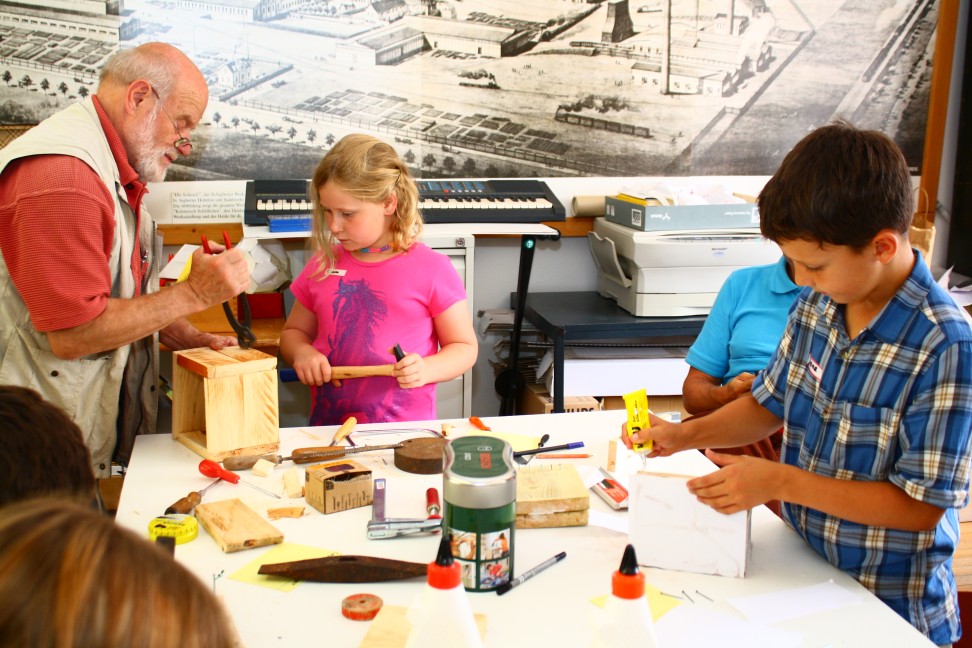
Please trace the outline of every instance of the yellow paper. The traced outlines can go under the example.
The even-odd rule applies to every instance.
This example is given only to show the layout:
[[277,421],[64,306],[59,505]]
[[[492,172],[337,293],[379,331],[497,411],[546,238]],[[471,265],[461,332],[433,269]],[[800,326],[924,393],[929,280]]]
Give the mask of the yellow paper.
[[276,576],[266,576],[258,573],[259,567],[264,564],[288,562],[339,555],[339,552],[315,547],[290,543],[281,543],[262,554],[230,576],[232,579],[251,584],[265,587],[279,591],[288,592],[294,589],[300,581]]
[[487,436],[503,440],[510,444],[514,452],[536,449],[539,443],[540,438],[533,436],[514,434],[492,431],[476,431],[474,435],[481,436]]
[[[683,602],[680,598],[664,594],[658,589],[646,583],[645,588],[649,606],[652,616],[654,622],[656,622],[665,614]],[[603,595],[592,599],[592,602],[602,609],[606,604],[609,595]]]

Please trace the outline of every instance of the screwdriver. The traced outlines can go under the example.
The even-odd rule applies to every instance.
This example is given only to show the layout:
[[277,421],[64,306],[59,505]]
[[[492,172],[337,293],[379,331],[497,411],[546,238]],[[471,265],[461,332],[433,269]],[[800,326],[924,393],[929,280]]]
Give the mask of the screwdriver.
[[402,448],[402,443],[392,444],[354,447],[340,446],[309,447],[295,449],[290,456],[282,457],[278,454],[268,454],[256,456],[238,456],[225,458],[222,463],[224,468],[228,470],[243,470],[251,468],[261,459],[277,464],[290,460],[298,464],[302,464],[323,461],[340,458],[346,455],[370,451]]
[[281,496],[277,494],[246,481],[242,481],[239,476],[235,473],[225,469],[213,460],[203,459],[199,465],[199,471],[204,475],[233,483],[242,483],[276,498]]
[[188,514],[201,502],[202,496],[207,490],[222,480],[218,479],[199,491],[192,491],[186,496],[180,499],[166,509],[164,514]]

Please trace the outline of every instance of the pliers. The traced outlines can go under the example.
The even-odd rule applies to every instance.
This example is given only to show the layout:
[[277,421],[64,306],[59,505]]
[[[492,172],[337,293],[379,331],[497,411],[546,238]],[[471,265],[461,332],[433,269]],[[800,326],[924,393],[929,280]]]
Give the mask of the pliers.
[[[252,317],[245,291],[239,295],[238,299],[243,315],[243,323],[236,318],[228,301],[223,303],[222,307],[229,323],[236,334],[239,346],[245,349],[251,348],[256,342],[256,337],[251,328]],[[206,235],[201,235],[201,242],[203,250],[206,254],[212,254]],[[223,230],[222,234],[226,251],[232,248],[232,244],[227,231]]]

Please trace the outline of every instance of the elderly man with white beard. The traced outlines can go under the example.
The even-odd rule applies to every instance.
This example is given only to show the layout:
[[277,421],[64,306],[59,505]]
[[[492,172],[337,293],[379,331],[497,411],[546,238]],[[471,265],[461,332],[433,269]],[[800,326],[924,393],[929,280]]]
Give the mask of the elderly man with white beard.
[[249,286],[249,271],[243,254],[237,248],[213,255],[194,253],[188,280],[159,291],[155,225],[143,203],[147,183],[163,180],[170,164],[192,151],[191,133],[202,117],[208,102],[208,88],[202,73],[183,52],[165,43],[149,43],[114,54],[103,68],[95,95],[59,111],[0,151],[0,383],[30,387],[67,412],[83,431],[96,477],[109,477],[112,459],[126,465],[136,435],[156,431],[159,339],[173,350],[206,346],[217,349],[236,343],[236,339],[200,332],[185,317],[230,299]]

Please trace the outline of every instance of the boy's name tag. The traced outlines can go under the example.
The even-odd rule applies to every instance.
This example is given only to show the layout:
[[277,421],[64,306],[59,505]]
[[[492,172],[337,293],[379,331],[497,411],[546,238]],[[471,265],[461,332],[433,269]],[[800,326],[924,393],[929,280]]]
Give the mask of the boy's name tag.
[[822,370],[819,364],[815,360],[811,355],[806,364],[809,372],[814,379],[819,382],[822,376]]
[[346,269],[341,269],[331,268],[325,271],[325,276],[345,276],[347,271]]

